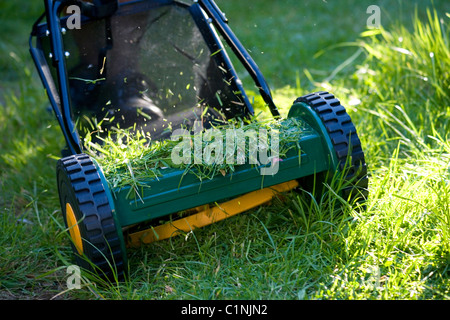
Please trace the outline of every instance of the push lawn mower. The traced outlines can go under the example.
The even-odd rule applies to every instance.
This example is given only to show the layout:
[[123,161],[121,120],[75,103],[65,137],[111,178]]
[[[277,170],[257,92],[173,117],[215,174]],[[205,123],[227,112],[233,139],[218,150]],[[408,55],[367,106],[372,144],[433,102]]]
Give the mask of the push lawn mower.
[[[355,128],[345,109],[332,94],[325,92],[310,93],[295,100],[286,119],[296,119],[304,128],[296,146],[278,164],[278,172],[262,176],[261,171],[267,164],[244,164],[236,167],[234,172],[203,181],[176,168],[162,168],[160,177],[146,181],[139,198],[130,198],[130,187],[111,188],[98,161],[84,152],[82,123],[102,123],[103,131],[98,132],[98,141],[114,127],[131,128],[136,132],[147,132],[155,141],[169,139],[170,133],[179,128],[193,129],[197,120],[207,129],[222,121],[252,118],[254,113],[252,106],[228,54],[232,52],[250,75],[274,118],[279,119],[280,115],[273,101],[270,90],[256,64],[230,29],[226,17],[212,0],[153,0],[129,1],[105,0],[84,1],[78,0],[44,0],[46,12],[34,23],[30,40],[30,51],[67,144],[57,165],[57,181],[62,212],[77,263],[108,278],[115,276],[122,277],[126,269],[126,248],[163,239],[216,222],[268,202],[278,193],[298,188],[311,191],[326,182],[335,172],[342,173],[346,184],[339,193],[345,200],[362,202],[366,199],[368,182],[365,158]],[[164,218],[181,211],[191,213],[177,220],[155,225]]]

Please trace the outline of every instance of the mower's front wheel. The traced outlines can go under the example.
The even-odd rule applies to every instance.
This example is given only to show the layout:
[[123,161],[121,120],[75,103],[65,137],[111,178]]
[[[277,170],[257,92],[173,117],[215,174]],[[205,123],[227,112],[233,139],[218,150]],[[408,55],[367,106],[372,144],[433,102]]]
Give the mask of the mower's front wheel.
[[77,154],[60,159],[57,164],[57,179],[60,202],[64,221],[72,242],[72,247],[76,263],[81,267],[98,275],[102,278],[110,280],[118,280],[123,279],[126,265],[126,254],[123,242],[123,234],[117,230],[112,209],[104,186],[98,169],[88,155],[82,154]]
[[[334,164],[336,171],[344,174],[343,179],[343,187],[340,193],[343,198],[352,203],[356,202],[362,204],[368,199],[368,180],[367,167],[363,150],[355,127],[350,117],[340,102],[334,95],[324,91],[304,95],[296,99],[289,113],[288,117],[293,117],[298,116],[305,119],[319,132],[321,132],[328,145],[328,150]],[[308,177],[301,179],[300,184],[310,191],[317,188],[317,181],[320,184],[328,183],[330,178],[328,173],[323,173],[315,177]],[[319,187],[318,194],[322,193]]]

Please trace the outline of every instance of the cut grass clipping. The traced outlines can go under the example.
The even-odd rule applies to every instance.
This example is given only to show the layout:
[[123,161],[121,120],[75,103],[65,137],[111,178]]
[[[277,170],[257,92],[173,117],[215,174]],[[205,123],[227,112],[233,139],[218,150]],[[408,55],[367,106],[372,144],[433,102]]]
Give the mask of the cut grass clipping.
[[[184,170],[183,176],[187,174],[195,174],[200,181],[213,178],[219,175],[225,176],[234,172],[239,165],[252,164],[257,168],[260,164],[254,152],[264,152],[268,155],[269,164],[275,161],[283,161],[288,151],[296,149],[299,154],[301,153],[299,142],[301,138],[309,129],[304,122],[298,119],[291,118],[282,120],[249,121],[248,123],[234,120],[225,125],[202,130],[202,135],[197,133],[186,136],[191,144],[191,152],[186,161],[179,163],[173,162],[173,153],[180,144],[180,139],[151,140],[150,136],[139,131],[135,133],[131,130],[117,129],[108,132],[107,138],[99,138],[103,143],[94,143],[89,134],[85,139],[86,152],[98,162],[102,169],[111,189],[116,190],[129,186],[135,191],[135,196],[139,196],[139,189],[147,186],[146,182],[163,176],[165,170],[175,169]],[[278,138],[278,151],[276,155],[272,154],[274,147],[274,142],[272,138],[275,134]],[[236,137],[237,133],[244,137],[243,143],[237,143]],[[234,161],[228,161],[228,156],[231,152]],[[213,133],[211,139],[205,138],[209,133]],[[222,152],[222,156],[217,157],[216,152]],[[263,138],[261,132],[267,132]],[[218,137],[224,139],[218,142]],[[231,147],[228,146],[231,137]],[[254,149],[256,144],[258,149]]]

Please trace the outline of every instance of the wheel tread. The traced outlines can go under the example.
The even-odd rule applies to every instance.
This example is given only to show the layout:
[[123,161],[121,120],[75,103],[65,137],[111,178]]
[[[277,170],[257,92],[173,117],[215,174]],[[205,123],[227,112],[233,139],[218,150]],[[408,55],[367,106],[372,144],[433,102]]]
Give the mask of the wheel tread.
[[122,278],[124,274],[124,263],[123,252],[113,217],[112,212],[105,189],[103,185],[96,167],[89,156],[84,154],[77,154],[59,160],[57,166],[58,175],[65,174],[73,189],[79,208],[83,215],[83,222],[87,232],[87,239],[83,242],[85,246],[90,246],[88,259],[100,270],[99,274],[109,279],[113,278],[114,273],[109,264],[114,264],[117,271],[116,277]]
[[317,114],[322,121],[328,132],[338,159],[340,169],[343,170],[349,154],[351,163],[345,178],[348,181],[352,180],[352,186],[348,187],[343,190],[343,195],[359,202],[363,202],[367,199],[368,193],[368,186],[367,167],[364,154],[362,150],[361,142],[357,134],[357,131],[345,109],[334,95],[325,91],[321,91],[305,95],[296,99],[294,103],[302,102],[308,104]]

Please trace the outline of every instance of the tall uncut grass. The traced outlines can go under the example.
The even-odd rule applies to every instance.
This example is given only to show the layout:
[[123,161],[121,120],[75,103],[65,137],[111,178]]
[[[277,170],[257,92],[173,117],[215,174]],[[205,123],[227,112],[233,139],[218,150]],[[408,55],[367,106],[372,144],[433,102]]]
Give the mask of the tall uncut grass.
[[450,236],[450,146],[449,142],[450,96],[450,81],[449,16],[440,15],[430,10],[427,21],[423,22],[415,16],[412,32],[401,26],[388,30],[381,28],[366,31],[355,45],[365,53],[365,59],[349,78],[321,85],[339,92],[340,96],[345,98],[364,145],[370,169],[370,197],[367,212],[351,212],[351,222],[342,238],[335,271],[319,290],[312,292],[314,297],[331,298],[357,298],[408,299],[449,298]]

